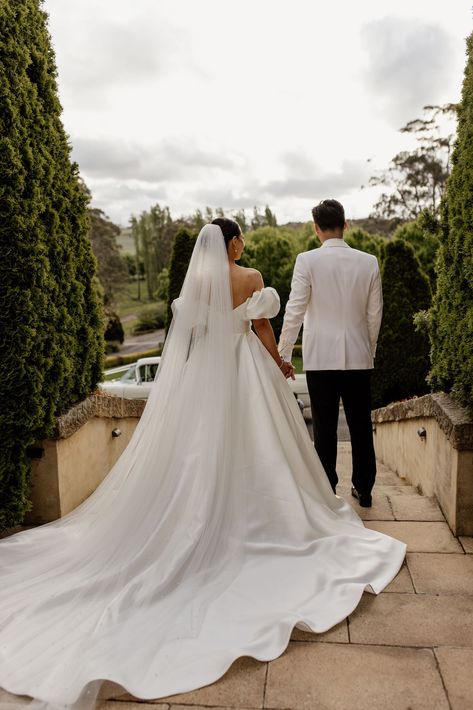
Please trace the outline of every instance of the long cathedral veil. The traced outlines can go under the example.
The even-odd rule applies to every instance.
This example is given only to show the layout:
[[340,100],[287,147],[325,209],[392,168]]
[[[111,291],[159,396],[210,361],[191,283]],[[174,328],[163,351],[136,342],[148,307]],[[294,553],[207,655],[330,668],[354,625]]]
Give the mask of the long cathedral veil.
[[[173,318],[160,366],[146,406],[128,446],[95,492],[72,512],[61,519],[0,541],[0,686],[14,693],[34,694],[33,708],[91,707],[110,666],[117,670],[113,680],[120,684],[120,669],[125,656],[128,670],[133,663],[133,647],[152,635],[157,654],[164,639],[177,652],[182,641],[196,636],[210,602],[226,588],[241,567],[245,524],[242,500],[244,468],[229,456],[229,440],[234,453],[239,430],[235,391],[236,367],[228,257],[221,229],[215,225],[205,225],[198,236],[180,296],[173,304]],[[136,678],[153,671],[136,667]]]

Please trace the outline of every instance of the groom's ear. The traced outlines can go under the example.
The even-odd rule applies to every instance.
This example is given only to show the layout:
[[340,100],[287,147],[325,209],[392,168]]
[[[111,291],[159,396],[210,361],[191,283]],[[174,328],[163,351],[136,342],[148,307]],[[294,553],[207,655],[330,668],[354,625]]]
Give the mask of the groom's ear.
[[345,221],[343,230],[344,232],[348,230],[349,228],[349,223],[346,221]]

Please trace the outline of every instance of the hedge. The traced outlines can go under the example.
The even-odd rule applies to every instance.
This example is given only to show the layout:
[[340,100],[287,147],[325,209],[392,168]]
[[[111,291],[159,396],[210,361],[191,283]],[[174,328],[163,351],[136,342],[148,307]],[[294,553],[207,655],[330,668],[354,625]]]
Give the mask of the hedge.
[[29,505],[30,462],[27,450],[34,442],[52,433],[56,416],[89,394],[101,378],[103,354],[103,322],[95,278],[95,261],[88,236],[87,197],[79,178],[77,165],[71,161],[68,139],[60,119],[61,109],[57,93],[55,60],[47,27],[47,16],[38,0],[19,0],[0,4],[0,192],[0,333],[0,386],[2,446],[0,456],[0,529],[21,524]]
[[431,357],[432,365],[429,378],[432,387],[448,391],[473,413],[473,33],[467,40],[467,57],[461,101],[458,113],[458,135],[452,158],[452,170],[447,182],[446,193],[442,203],[441,216],[441,242],[437,267],[437,287],[431,311]]
[[419,311],[428,309],[431,304],[431,293],[429,281],[423,271],[411,245],[399,238],[387,243],[384,249],[381,271],[384,304],[383,317],[378,342],[373,377],[372,396],[374,409],[391,402],[426,393],[428,389],[426,379],[429,369],[429,349],[428,334],[417,330],[414,321],[414,315]]

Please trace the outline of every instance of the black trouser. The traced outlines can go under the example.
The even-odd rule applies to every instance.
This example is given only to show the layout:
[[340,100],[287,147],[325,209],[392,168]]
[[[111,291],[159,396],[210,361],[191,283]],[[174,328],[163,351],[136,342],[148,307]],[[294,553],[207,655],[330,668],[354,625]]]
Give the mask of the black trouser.
[[376,477],[376,467],[371,418],[371,370],[314,370],[306,372],[308,388],[311,402],[314,436],[314,445],[334,491],[338,481],[336,469],[337,447],[337,431],[340,397],[342,401],[350,434],[352,451],[352,485],[361,493],[370,493]]

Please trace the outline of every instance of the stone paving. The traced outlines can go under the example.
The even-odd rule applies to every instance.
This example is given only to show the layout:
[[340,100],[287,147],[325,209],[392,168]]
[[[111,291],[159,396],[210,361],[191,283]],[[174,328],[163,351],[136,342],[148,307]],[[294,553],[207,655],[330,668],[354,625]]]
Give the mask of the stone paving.
[[[406,542],[408,546],[406,562],[393,582],[378,596],[365,593],[358,607],[350,617],[326,633],[317,635],[294,630],[288,649],[278,658],[266,664],[250,658],[239,658],[219,681],[202,689],[155,701],[139,702],[127,695],[101,701],[98,710],[260,710],[264,708],[279,710],[473,710],[473,538],[454,538],[435,500],[421,496],[416,490],[383,465],[379,465],[372,509],[362,509],[350,495],[350,443],[342,442],[339,446],[339,470],[341,481],[338,492],[349,500],[365,521],[366,526],[392,535]],[[0,692],[0,710],[9,710],[30,700]]]

